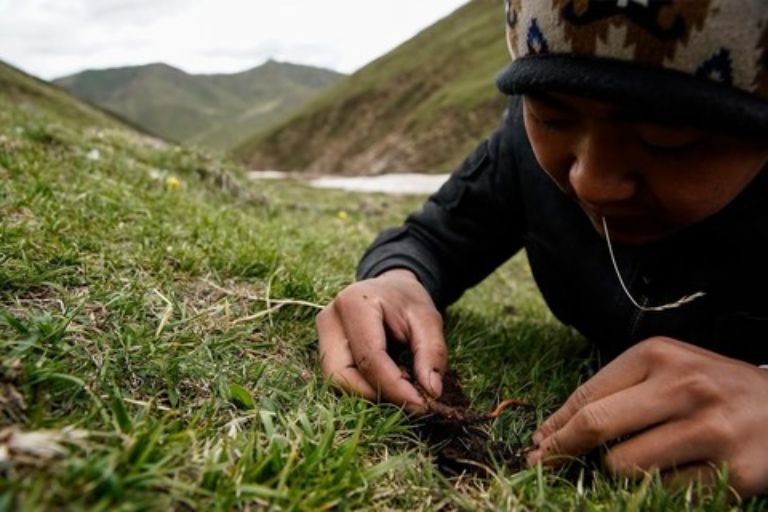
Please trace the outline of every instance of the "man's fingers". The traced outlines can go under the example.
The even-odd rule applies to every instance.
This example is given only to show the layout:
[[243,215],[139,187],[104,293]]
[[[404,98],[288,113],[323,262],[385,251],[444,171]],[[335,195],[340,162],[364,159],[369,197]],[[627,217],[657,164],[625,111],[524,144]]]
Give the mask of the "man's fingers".
[[320,364],[324,375],[330,377],[334,384],[348,392],[362,396],[367,399],[375,400],[378,394],[359,372],[355,366],[348,342],[344,334],[342,326],[333,308],[329,307],[322,311],[317,317],[316,321],[318,336]]
[[692,484],[700,484],[705,487],[713,487],[719,480],[719,473],[716,465],[710,462],[706,463],[695,463],[663,472],[662,475],[662,480],[665,486],[674,489],[681,489],[686,488]]
[[659,368],[673,360],[682,352],[717,358],[724,361],[732,361],[722,356],[715,354],[698,347],[665,337],[654,337],[637,344],[612,361],[574,392],[562,407],[546,420],[534,434],[532,438],[536,445],[561,428],[580,410],[588,404],[646,380],[654,368]]
[[533,443],[538,444],[568,423],[575,414],[588,404],[632,386],[644,380],[647,376],[648,366],[642,352],[634,348],[629,350],[607,365],[590,379],[575,390],[562,407],[547,419],[532,436]]
[[[421,400],[415,389],[403,378],[400,371],[389,358],[386,353],[364,352],[357,362],[347,340],[342,323],[333,306],[328,308],[319,314],[316,321],[319,339],[320,362],[323,373],[331,378],[334,384],[347,391],[371,400],[378,400],[380,392],[389,400],[398,403],[409,403],[418,406],[421,402],[415,402],[413,398]],[[369,382],[365,377],[369,372],[389,379],[386,388],[379,381]],[[380,369],[381,359],[390,362],[393,368]],[[415,411],[418,407],[409,407]]]
[[336,386],[353,394],[358,395],[368,400],[375,401],[379,397],[375,389],[370,385],[355,367],[348,367],[333,372],[330,376],[333,382]]
[[443,390],[442,378],[447,369],[448,363],[447,347],[444,340],[442,318],[437,310],[421,312],[417,318],[409,318],[409,328],[411,335],[410,343],[414,358],[414,370],[417,381],[435,398],[439,397]]
[[545,459],[560,456],[577,456],[588,452],[600,445],[621,436],[634,433],[653,425],[661,423],[682,412],[674,399],[666,396],[665,390],[659,390],[657,385],[649,380],[637,385],[592,402],[579,409],[562,428],[540,442],[539,449],[528,457],[534,465],[541,458]]
[[361,296],[338,298],[333,304],[349,343],[349,347],[354,363],[361,375],[365,376],[370,385],[387,400],[393,403],[406,405],[409,410],[418,410],[424,403],[422,398],[413,386],[404,378],[400,369],[386,352],[386,336],[381,310],[361,292],[355,292]]
[[613,473],[620,476],[636,477],[644,472],[655,469],[666,471],[702,461],[719,459],[717,451],[724,445],[716,428],[711,428],[697,417],[663,424],[648,430],[611,448],[605,456],[605,466]]
[[351,344],[352,351],[356,366],[361,374],[365,375],[373,387],[389,402],[405,405],[408,410],[417,411],[424,405],[424,401],[416,389],[404,376],[401,370],[388,355],[386,350],[376,349],[358,348]]

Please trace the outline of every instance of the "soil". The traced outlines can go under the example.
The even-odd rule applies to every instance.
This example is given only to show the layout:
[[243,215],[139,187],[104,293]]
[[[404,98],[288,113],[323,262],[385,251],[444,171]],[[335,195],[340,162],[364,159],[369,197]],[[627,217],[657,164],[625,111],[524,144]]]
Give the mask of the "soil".
[[446,475],[453,476],[468,474],[483,477],[489,476],[493,467],[503,467],[512,472],[517,472],[525,467],[525,455],[528,449],[518,442],[493,441],[489,429],[489,423],[500,415],[501,411],[510,407],[523,408],[531,408],[530,404],[517,400],[505,400],[492,413],[479,413],[469,409],[469,400],[463,390],[458,375],[448,371],[443,380],[444,391],[438,400],[433,399],[415,382],[415,386],[425,399],[430,413],[421,419],[419,425],[419,433],[433,455],[436,468]]

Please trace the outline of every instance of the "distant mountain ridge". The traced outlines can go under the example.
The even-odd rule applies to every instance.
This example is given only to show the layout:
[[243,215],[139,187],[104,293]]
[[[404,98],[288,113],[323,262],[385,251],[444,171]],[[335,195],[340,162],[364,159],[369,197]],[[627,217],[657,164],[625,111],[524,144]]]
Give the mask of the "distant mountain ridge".
[[507,101],[495,88],[495,77],[510,61],[506,46],[503,3],[498,0],[471,0],[465,5],[389,53],[331,87],[284,122],[248,140],[235,150],[236,154],[252,168],[322,173],[369,174],[404,171],[450,172],[486,136],[498,125]]
[[342,78],[342,74],[321,68],[271,61],[241,73],[200,75],[190,74],[166,64],[158,63],[136,66],[86,71],[57,79],[52,82],[79,97],[120,115],[153,133],[174,141],[192,143],[225,150],[231,148],[282,117],[287,113]]

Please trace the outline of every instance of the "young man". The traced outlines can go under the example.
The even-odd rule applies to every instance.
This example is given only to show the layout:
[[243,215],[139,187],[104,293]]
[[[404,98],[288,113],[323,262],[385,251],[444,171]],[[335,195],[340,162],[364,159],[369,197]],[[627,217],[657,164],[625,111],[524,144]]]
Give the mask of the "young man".
[[443,188],[401,227],[382,233],[362,258],[357,282],[343,291],[317,318],[322,368],[340,387],[372,399],[381,397],[417,412],[425,402],[386,353],[386,337],[408,344],[414,355],[416,379],[434,396],[440,396],[447,360],[440,311],[524,247],[537,283],[552,312],[563,322],[574,326],[614,360],[581,387],[534,434],[530,464],[583,454],[606,442],[622,438],[606,455],[607,468],[619,475],[632,475],[654,468],[690,477],[707,476],[714,468],[727,463],[732,486],[744,497],[768,490],[768,372],[757,365],[768,363],[768,102],[768,2],[748,0],[511,0],[507,6],[508,41],[515,60],[499,79],[500,90],[512,96],[502,127],[473,153]]

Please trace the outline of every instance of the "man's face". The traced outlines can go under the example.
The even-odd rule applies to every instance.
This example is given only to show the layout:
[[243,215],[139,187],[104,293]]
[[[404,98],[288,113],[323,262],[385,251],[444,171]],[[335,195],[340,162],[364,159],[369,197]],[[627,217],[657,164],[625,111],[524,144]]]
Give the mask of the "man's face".
[[549,93],[524,96],[525,126],[538,162],[563,192],[575,199],[598,231],[602,233],[602,217],[606,219],[612,239],[622,244],[640,245],[663,239],[688,226],[715,214],[735,198],[768,164],[768,143],[711,133],[684,126],[663,124],[642,118],[642,113],[632,112],[615,105],[569,95]]

